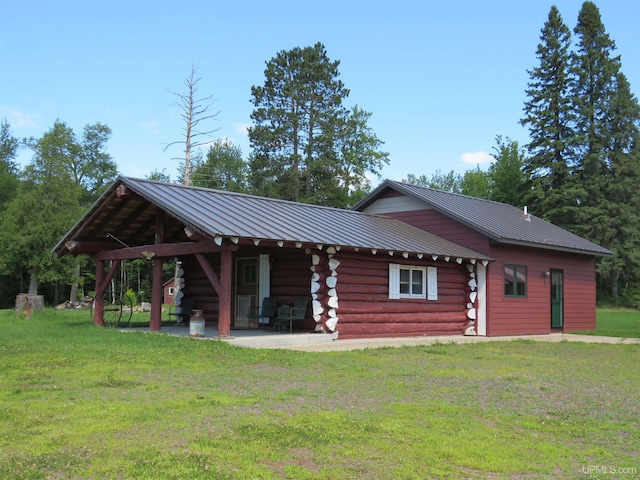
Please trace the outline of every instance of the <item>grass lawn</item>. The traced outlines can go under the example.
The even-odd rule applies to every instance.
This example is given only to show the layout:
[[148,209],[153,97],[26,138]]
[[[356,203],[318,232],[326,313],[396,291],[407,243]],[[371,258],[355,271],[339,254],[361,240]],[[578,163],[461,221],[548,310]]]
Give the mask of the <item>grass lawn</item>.
[[92,326],[86,312],[58,312],[51,310],[26,320],[5,309],[0,314],[0,479],[408,479],[475,478],[479,479],[634,478],[640,470],[640,383],[637,366],[640,362],[640,346],[523,341],[376,349],[348,352],[308,353],[283,350],[242,349],[225,343],[145,333],[124,333]]
[[582,334],[608,336],[626,338],[640,338],[640,311],[633,309],[609,308],[598,308],[596,316],[596,330],[579,332],[574,332]]

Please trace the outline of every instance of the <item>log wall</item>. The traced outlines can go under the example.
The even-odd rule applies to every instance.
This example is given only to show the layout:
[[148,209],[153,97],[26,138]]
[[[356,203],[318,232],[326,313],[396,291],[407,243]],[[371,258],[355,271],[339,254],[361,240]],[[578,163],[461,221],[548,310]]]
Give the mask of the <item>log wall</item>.
[[[279,303],[292,303],[295,297],[310,297],[310,256],[301,250],[274,248],[254,248],[245,246],[240,248],[234,255],[233,272],[235,276],[235,259],[257,257],[261,254],[270,253],[271,273],[271,295],[277,297]],[[186,256],[181,258],[184,274],[185,284],[182,289],[185,297],[194,299],[194,308],[203,310],[204,317],[208,325],[216,325],[218,318],[218,296],[194,256]],[[205,256],[216,273],[220,276],[220,254],[210,254]],[[309,301],[309,307],[305,321],[296,326],[313,330],[315,324],[311,317],[311,301]],[[235,299],[235,277],[232,286],[232,298]],[[232,302],[232,325],[235,314],[235,306]]]
[[[454,262],[413,260],[367,254],[339,253],[334,256],[340,263],[337,269],[337,290],[339,301],[337,330],[342,338],[431,335],[461,335],[469,324],[468,310],[469,294],[472,288],[468,285],[469,273],[467,267]],[[389,263],[422,266],[436,266],[438,270],[438,300],[414,299],[389,299]]]

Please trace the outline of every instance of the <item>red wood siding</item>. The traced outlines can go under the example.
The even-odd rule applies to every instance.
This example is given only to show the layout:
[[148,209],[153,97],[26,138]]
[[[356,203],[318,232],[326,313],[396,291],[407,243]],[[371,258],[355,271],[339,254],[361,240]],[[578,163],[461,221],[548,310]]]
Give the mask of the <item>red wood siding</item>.
[[[467,325],[466,308],[469,290],[466,266],[451,262],[429,262],[343,253],[339,253],[334,257],[341,262],[337,269],[337,290],[339,301],[337,330],[342,338],[432,335],[455,335],[462,334]],[[422,266],[436,266],[438,270],[438,300],[414,299],[389,299],[389,263]]]
[[166,282],[163,286],[163,303],[166,304],[172,304],[174,300],[173,290],[174,286],[174,279],[169,280],[171,281]]
[[[496,260],[487,266],[487,336],[530,334],[547,334],[551,332],[551,289],[550,280],[543,274],[553,269],[562,270],[564,275],[564,331],[586,330],[595,328],[596,291],[595,286],[595,263],[593,257],[589,256],[514,247],[493,245],[490,253]],[[504,296],[504,263],[527,266],[527,298],[509,298]]]
[[433,209],[427,209],[423,210],[387,213],[386,214],[416,227],[477,251],[481,253],[488,254],[490,250],[489,240],[486,236],[448,217]]

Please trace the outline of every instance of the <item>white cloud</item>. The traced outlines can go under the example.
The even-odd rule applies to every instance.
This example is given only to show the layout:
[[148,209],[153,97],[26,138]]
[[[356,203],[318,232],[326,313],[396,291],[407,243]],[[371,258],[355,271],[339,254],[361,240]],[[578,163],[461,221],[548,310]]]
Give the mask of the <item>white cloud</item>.
[[248,135],[248,128],[254,125],[247,123],[236,123],[234,129],[235,131],[243,135]]
[[494,162],[494,157],[490,154],[486,152],[482,151],[478,151],[476,152],[467,152],[462,154],[461,158],[463,162],[468,164],[475,165],[479,165]]
[[0,106],[0,117],[6,117],[11,127],[16,128],[33,128],[38,126],[38,122],[39,116],[35,114],[29,114],[22,112],[18,107],[10,107]]

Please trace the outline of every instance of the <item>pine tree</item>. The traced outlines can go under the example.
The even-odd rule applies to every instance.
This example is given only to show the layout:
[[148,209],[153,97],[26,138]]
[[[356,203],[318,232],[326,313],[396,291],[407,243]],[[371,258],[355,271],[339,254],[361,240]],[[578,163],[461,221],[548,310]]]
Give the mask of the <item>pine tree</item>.
[[609,184],[607,203],[607,237],[603,239],[605,245],[615,253],[614,257],[602,259],[598,266],[598,272],[604,277],[609,279],[610,293],[614,298],[618,297],[620,281],[637,285],[640,281],[640,191],[638,187],[640,183],[640,107],[636,98],[631,92],[629,83],[624,74],[618,73],[616,77],[615,88],[610,104],[611,117],[609,124],[610,144],[608,148]]
[[381,164],[387,161],[387,154],[377,151],[381,143],[366,124],[371,114],[357,107],[350,111],[342,103],[350,93],[338,77],[339,61],[330,60],[323,44],[317,43],[312,47],[298,48],[280,52],[267,63],[264,86],[252,86],[254,110],[251,115],[255,125],[248,130],[252,150],[249,161],[249,182],[255,194],[340,207],[348,205],[352,191],[366,187],[366,171],[376,173]]
[[611,146],[610,127],[612,108],[611,102],[615,92],[615,79],[620,69],[620,58],[611,56],[616,47],[614,42],[605,31],[598,8],[591,2],[584,2],[578,17],[578,23],[574,30],[578,40],[577,49],[573,56],[571,69],[574,79],[572,86],[571,97],[575,113],[574,124],[575,132],[571,148],[575,166],[574,181],[577,204],[574,231],[593,241],[603,243],[610,233],[606,232],[608,225],[607,200],[610,183],[609,156],[608,152]]
[[569,28],[565,25],[557,8],[552,6],[541,33],[536,55],[540,62],[539,66],[528,72],[530,79],[526,93],[528,98],[524,105],[525,116],[520,123],[529,127],[530,140],[527,146],[529,157],[524,164],[524,170],[529,179],[529,193],[525,201],[537,214],[556,224],[566,226],[572,223],[566,207],[572,203],[567,197],[566,190],[570,172],[568,145],[573,135],[572,124],[573,117],[568,88],[569,78],[571,35]]

